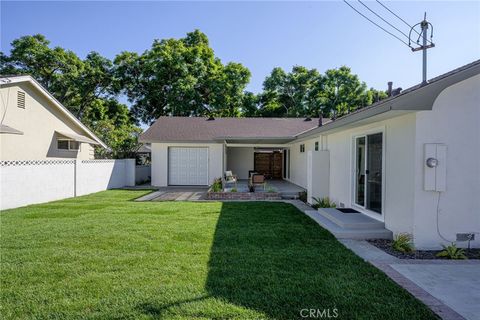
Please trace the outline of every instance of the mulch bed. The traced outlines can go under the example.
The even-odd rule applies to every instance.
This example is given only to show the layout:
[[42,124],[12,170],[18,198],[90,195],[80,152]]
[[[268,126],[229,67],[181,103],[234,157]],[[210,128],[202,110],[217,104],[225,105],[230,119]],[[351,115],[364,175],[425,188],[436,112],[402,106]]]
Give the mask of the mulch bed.
[[[442,257],[437,257],[436,254],[442,250],[416,250],[410,253],[404,253],[396,251],[392,247],[392,241],[383,239],[373,239],[371,240],[367,240],[368,242],[387,253],[400,259],[442,259],[444,260],[448,258]],[[465,249],[464,255],[469,259],[480,259],[480,249],[476,248],[471,250]]]

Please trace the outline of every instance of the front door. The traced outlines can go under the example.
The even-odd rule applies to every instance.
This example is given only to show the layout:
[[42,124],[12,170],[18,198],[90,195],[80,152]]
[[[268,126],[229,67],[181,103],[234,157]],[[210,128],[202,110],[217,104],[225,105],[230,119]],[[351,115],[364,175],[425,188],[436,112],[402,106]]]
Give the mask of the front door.
[[382,206],[383,156],[383,133],[377,133],[355,137],[355,170],[354,199],[355,204],[377,214],[382,214]]
[[269,178],[282,179],[282,152],[255,152],[254,157],[254,170],[258,173],[262,174]]

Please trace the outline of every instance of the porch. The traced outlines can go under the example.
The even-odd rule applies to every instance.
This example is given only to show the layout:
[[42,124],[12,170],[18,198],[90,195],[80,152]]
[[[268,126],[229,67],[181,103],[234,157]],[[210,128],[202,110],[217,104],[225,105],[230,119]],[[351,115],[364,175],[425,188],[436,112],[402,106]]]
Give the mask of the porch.
[[[267,180],[264,186],[257,185],[255,188],[255,192],[266,192],[271,191],[279,193],[282,199],[298,199],[301,192],[305,192],[307,190],[297,185],[285,180],[279,179],[271,179]],[[232,183],[228,184],[225,189],[226,192],[231,192],[234,187],[237,192],[249,192],[249,183],[248,179],[242,179],[237,182],[236,186]]]

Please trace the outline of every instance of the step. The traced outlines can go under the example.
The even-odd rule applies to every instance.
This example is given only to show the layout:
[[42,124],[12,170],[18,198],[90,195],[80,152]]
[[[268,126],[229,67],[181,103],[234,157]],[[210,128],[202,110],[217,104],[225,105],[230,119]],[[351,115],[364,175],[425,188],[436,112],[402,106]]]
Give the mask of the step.
[[321,226],[331,232],[336,238],[341,239],[353,239],[357,240],[376,239],[392,239],[393,235],[391,231],[384,228],[358,229],[344,228],[335,223],[315,210],[306,210],[305,213],[307,215],[315,221]]
[[384,229],[386,225],[382,222],[369,217],[361,213],[345,213],[338,210],[334,208],[319,208],[318,210],[319,214],[330,220],[334,223],[338,225],[343,228],[354,229]]
[[280,195],[282,199],[298,199],[299,197],[299,193],[297,192],[279,192]]

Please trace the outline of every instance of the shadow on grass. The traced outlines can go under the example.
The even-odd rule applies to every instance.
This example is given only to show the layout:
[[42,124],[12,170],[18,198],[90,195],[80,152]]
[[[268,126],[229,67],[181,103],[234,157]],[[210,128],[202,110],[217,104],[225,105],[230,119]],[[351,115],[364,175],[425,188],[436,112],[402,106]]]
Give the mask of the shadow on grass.
[[145,303],[138,306],[142,313],[155,318],[164,318],[170,316],[216,318],[253,318],[298,319],[311,310],[318,313],[327,312],[332,315],[338,312],[338,319],[434,319],[433,313],[372,266],[360,259],[342,245],[330,234],[290,204],[266,202],[223,202],[216,226],[208,263],[208,273],[205,285],[205,295],[182,299],[167,304]]
[[224,202],[216,228],[209,264],[209,272],[206,284],[207,291],[213,296],[237,305],[258,311],[267,317],[279,319],[288,319],[301,318],[301,309],[328,310],[333,314],[333,309],[337,309],[341,318],[417,318],[425,319],[431,316],[430,312],[407,293],[395,285],[376,269],[364,262],[344,247],[327,231],[320,227],[290,204],[268,203],[234,203]]

